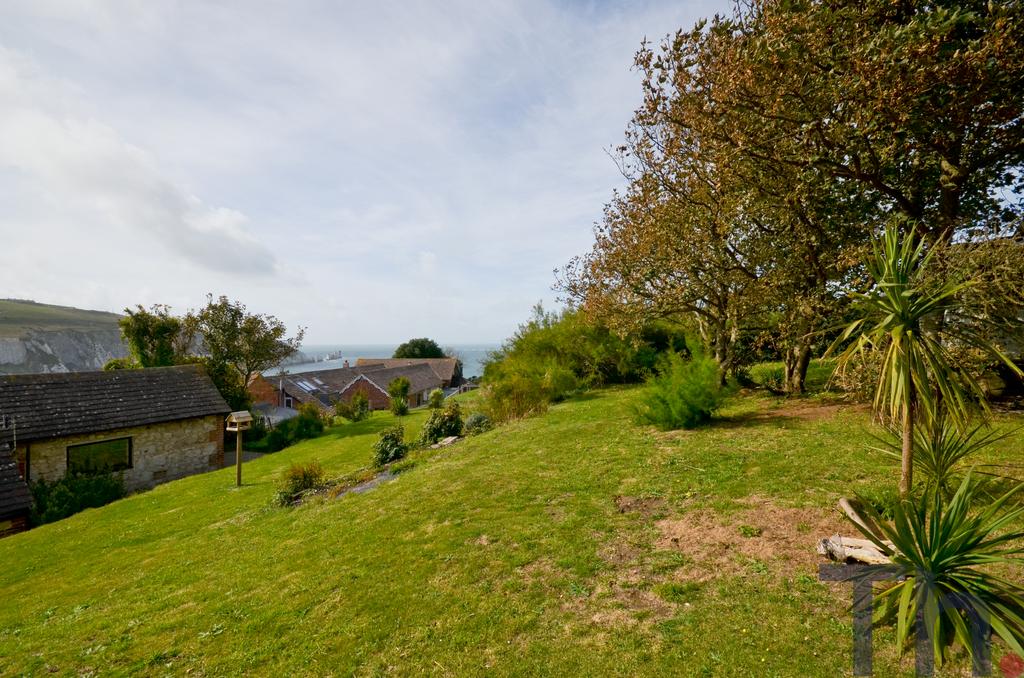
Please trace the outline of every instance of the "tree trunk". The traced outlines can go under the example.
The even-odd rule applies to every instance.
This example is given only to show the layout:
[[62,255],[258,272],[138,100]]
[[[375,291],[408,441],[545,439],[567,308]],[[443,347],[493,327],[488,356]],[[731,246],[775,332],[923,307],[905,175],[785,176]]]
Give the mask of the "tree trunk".
[[906,403],[903,411],[902,435],[901,475],[899,489],[901,498],[908,498],[912,487],[913,461],[913,439],[915,411],[914,398],[910,397]]
[[797,345],[792,347],[787,351],[785,360],[786,378],[785,389],[788,394],[801,394],[805,392],[807,372],[812,355],[810,342],[802,338]]

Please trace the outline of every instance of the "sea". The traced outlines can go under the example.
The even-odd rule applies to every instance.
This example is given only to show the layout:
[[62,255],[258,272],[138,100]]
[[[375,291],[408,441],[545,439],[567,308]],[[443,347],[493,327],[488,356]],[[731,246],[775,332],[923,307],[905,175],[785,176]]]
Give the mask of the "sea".
[[[264,372],[266,376],[276,375],[282,371],[293,373],[331,369],[343,367],[346,360],[353,366],[358,358],[391,358],[398,344],[323,344],[301,346],[301,362],[287,364]],[[453,351],[454,355],[463,362],[463,376],[468,378],[482,375],[484,361],[491,352],[499,348],[498,344],[456,344],[443,347]]]

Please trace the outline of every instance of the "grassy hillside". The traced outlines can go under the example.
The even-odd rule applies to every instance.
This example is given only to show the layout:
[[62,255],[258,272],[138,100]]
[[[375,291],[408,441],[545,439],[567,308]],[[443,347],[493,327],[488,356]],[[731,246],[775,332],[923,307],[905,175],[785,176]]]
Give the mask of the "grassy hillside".
[[116,329],[120,316],[113,313],[80,309],[69,307],[42,304],[30,301],[7,299],[0,299],[0,337],[20,337],[29,329],[56,330],[72,329],[79,330],[106,329]]
[[[839,530],[850,534],[833,509],[839,496],[897,481],[893,465],[869,451],[863,410],[814,400],[789,402],[746,395],[726,412],[728,419],[701,431],[662,434],[634,426],[627,410],[637,391],[612,389],[559,405],[544,417],[526,420],[459,443],[373,490],[290,509],[271,507],[275,478],[290,462],[317,458],[331,475],[348,473],[367,463],[375,431],[391,423],[390,415],[331,430],[326,436],[246,464],[246,486],[236,491],[230,469],[180,481],[0,542],[0,674],[317,675],[375,674],[833,676],[850,666],[850,588],[816,582],[815,540]],[[898,663],[885,633],[875,639],[877,675],[913,675],[912,659]],[[992,450],[993,459],[1017,456],[1023,433]],[[406,419],[418,429],[422,412]]]

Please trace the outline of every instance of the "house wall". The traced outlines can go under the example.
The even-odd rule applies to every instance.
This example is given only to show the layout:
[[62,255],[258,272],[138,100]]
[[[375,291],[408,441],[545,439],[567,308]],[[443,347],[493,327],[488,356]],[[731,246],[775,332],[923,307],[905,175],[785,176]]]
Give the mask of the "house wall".
[[272,405],[276,407],[282,407],[280,392],[276,384],[265,378],[261,375],[257,375],[250,381],[248,390],[255,404],[263,403]]
[[[67,468],[67,447],[71,445],[127,437],[132,437],[132,468],[123,471],[127,491],[132,491],[149,488],[158,484],[189,475],[221,468],[224,463],[224,422],[220,415],[211,416],[67,437],[44,441],[35,441],[28,444],[30,482],[42,479],[53,481],[65,476]],[[19,444],[19,453],[23,454],[23,446]]]
[[371,409],[376,410],[386,410],[389,406],[389,400],[387,395],[363,380],[358,380],[340,393],[339,398],[345,402],[350,403],[355,394],[361,392],[366,396],[370,404]]

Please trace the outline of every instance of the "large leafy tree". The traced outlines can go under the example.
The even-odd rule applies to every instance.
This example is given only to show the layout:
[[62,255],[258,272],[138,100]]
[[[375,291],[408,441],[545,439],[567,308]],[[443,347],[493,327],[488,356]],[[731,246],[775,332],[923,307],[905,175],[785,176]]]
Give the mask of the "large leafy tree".
[[[597,230],[594,251],[569,265],[559,285],[588,309],[613,310],[632,319],[652,313],[683,313],[702,318],[713,308],[720,331],[706,336],[713,345],[769,326],[785,359],[790,390],[800,391],[813,342],[842,309],[845,293],[856,285],[871,238],[894,213],[906,216],[929,247],[953,243],[984,222],[990,226],[986,238],[999,238],[1019,212],[1013,197],[1022,187],[1024,77],[1020,3],[773,2],[759,0],[739,5],[736,13],[676,33],[656,47],[644,43],[635,61],[643,76],[644,102],[634,116],[620,150],[621,165],[630,184],[624,198],[617,195]],[[946,246],[935,257],[939,275],[967,250]],[[730,275],[742,271],[749,275],[739,291]],[[707,283],[719,282],[717,294]]]
[[299,328],[294,337],[288,338],[286,325],[272,315],[249,313],[243,303],[230,300],[224,295],[216,299],[209,295],[207,305],[192,315],[191,319],[202,339],[205,351],[211,361],[217,364],[230,366],[236,371],[243,384],[247,386],[254,375],[279,364],[298,350],[304,335],[304,328]]
[[393,355],[394,358],[427,359],[425,358],[442,358],[446,357],[444,350],[433,340],[428,338],[415,338],[407,341],[398,346]]
[[171,314],[169,306],[156,304],[148,310],[139,304],[135,309],[125,308],[125,315],[119,322],[122,337],[128,346],[129,353],[134,364],[140,367],[155,367],[179,364],[191,347],[193,336],[190,324]]
[[135,310],[126,309],[126,315],[120,322],[122,335],[129,348],[131,360],[114,360],[105,365],[105,369],[143,368],[187,364],[201,364],[232,409],[246,409],[251,403],[246,387],[255,374],[275,366],[296,352],[305,332],[301,327],[293,338],[286,338],[287,329],[275,316],[247,313],[245,305],[222,296],[215,300],[211,294],[205,308],[180,316],[174,316],[167,305],[154,305],[148,310],[139,305]]

